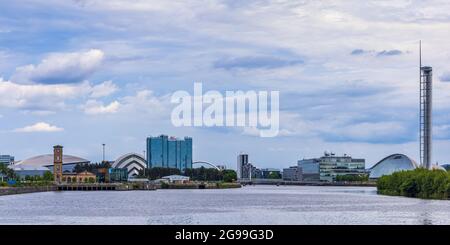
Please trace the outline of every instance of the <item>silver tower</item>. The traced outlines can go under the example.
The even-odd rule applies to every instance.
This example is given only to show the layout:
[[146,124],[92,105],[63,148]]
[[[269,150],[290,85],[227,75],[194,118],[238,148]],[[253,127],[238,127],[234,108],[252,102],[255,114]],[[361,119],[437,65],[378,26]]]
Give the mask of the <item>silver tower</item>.
[[430,169],[431,165],[432,155],[432,94],[432,67],[426,66],[422,66],[421,57],[421,43],[419,47],[420,58],[419,56],[420,78],[420,128],[420,163],[423,168]]

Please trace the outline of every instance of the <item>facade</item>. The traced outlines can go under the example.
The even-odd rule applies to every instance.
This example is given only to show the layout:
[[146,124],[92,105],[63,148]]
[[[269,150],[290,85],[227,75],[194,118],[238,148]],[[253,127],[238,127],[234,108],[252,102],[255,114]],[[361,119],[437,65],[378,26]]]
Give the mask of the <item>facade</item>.
[[147,162],[144,158],[144,156],[136,153],[129,153],[121,156],[110,165],[114,169],[127,169],[128,177],[130,178],[139,175],[139,171],[141,171],[147,167]]
[[157,137],[147,137],[147,164],[148,168],[156,167],[171,168],[177,168],[183,171],[188,168],[192,168],[192,138],[186,137],[183,139],[179,139],[165,135],[161,135]]
[[298,166],[292,166],[288,168],[284,168],[283,171],[282,176],[283,180],[288,181],[301,181],[303,177],[302,176],[302,169]]
[[109,182],[126,182],[128,179],[128,169],[126,168],[109,168]]
[[333,153],[329,153],[325,152],[323,156],[319,158],[315,159],[306,159],[298,161],[298,166],[303,169],[303,181],[324,181],[331,182],[336,180],[336,176],[341,175],[359,175],[366,174],[365,165],[365,159],[356,159],[349,156],[345,154],[342,156],[337,156]]
[[170,176],[165,176],[160,179],[165,180],[169,182],[170,183],[184,183],[189,182],[190,178],[190,177],[179,175],[168,175]]
[[369,179],[377,179],[384,175],[389,175],[395,172],[408,170],[412,170],[419,167],[419,166],[414,160],[403,154],[392,154],[382,159],[369,169],[370,170]]
[[63,147],[59,145],[55,145],[57,146],[54,146],[54,161],[53,168],[54,180],[56,183],[60,183],[62,180],[63,168],[62,170],[63,156]]
[[[46,155],[41,155],[32,157],[18,162],[14,164],[16,166],[25,165],[37,167],[45,167],[49,168],[52,173],[53,171],[54,159],[54,155],[52,154],[44,154]],[[89,164],[90,162],[91,161],[76,156],[63,154],[62,159],[62,169],[63,173],[67,173],[74,172],[74,169],[77,164]]]
[[14,156],[8,155],[0,155],[0,164],[6,165],[10,165],[14,164]]
[[319,181],[320,179],[320,175],[319,166],[320,160],[318,159],[304,159],[298,161],[298,166],[300,170],[301,168],[302,174],[302,181]]
[[92,173],[85,171],[84,172],[78,173],[67,173],[63,174],[61,180],[66,183],[85,183],[96,182],[96,175]]

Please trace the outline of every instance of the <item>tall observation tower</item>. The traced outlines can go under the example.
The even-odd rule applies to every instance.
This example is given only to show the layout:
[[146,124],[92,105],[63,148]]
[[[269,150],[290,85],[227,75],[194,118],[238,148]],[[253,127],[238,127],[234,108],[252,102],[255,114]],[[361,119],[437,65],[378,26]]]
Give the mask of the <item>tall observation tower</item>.
[[419,47],[420,88],[420,105],[419,103],[420,111],[420,123],[419,127],[420,133],[420,163],[423,168],[429,169],[431,168],[432,154],[432,67],[426,66],[422,66],[421,48],[421,44],[420,42]]

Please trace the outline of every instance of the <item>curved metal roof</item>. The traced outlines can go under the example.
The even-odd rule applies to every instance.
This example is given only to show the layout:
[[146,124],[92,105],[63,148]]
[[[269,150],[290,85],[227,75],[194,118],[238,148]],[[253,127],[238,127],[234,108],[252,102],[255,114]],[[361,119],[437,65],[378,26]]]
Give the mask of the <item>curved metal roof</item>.
[[145,156],[135,153],[128,153],[121,156],[115,161],[112,163],[112,167],[115,168],[127,168],[129,178],[130,177],[134,175],[137,175],[139,170],[145,169],[147,166],[147,162],[144,157]]
[[[54,163],[53,154],[44,154],[46,155],[41,155],[32,157],[21,161],[14,165],[19,165],[40,166],[52,166]],[[91,161],[82,158],[80,157],[69,155],[63,155],[63,165],[70,164],[84,163],[88,163]]]
[[414,160],[407,156],[403,154],[393,154],[384,158],[378,162],[373,166],[370,169],[370,173],[369,178],[378,178],[384,175],[388,175],[398,171],[411,170],[419,167],[419,166]]

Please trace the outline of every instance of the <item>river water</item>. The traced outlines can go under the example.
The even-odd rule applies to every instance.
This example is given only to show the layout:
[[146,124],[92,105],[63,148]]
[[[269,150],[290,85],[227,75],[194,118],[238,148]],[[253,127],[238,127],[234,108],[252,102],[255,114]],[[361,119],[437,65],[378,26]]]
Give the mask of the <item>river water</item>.
[[46,192],[6,196],[0,196],[0,224],[450,224],[450,201],[418,199],[377,195],[374,187],[324,187],[302,186],[248,186],[238,189],[194,190],[166,190],[148,191]]

